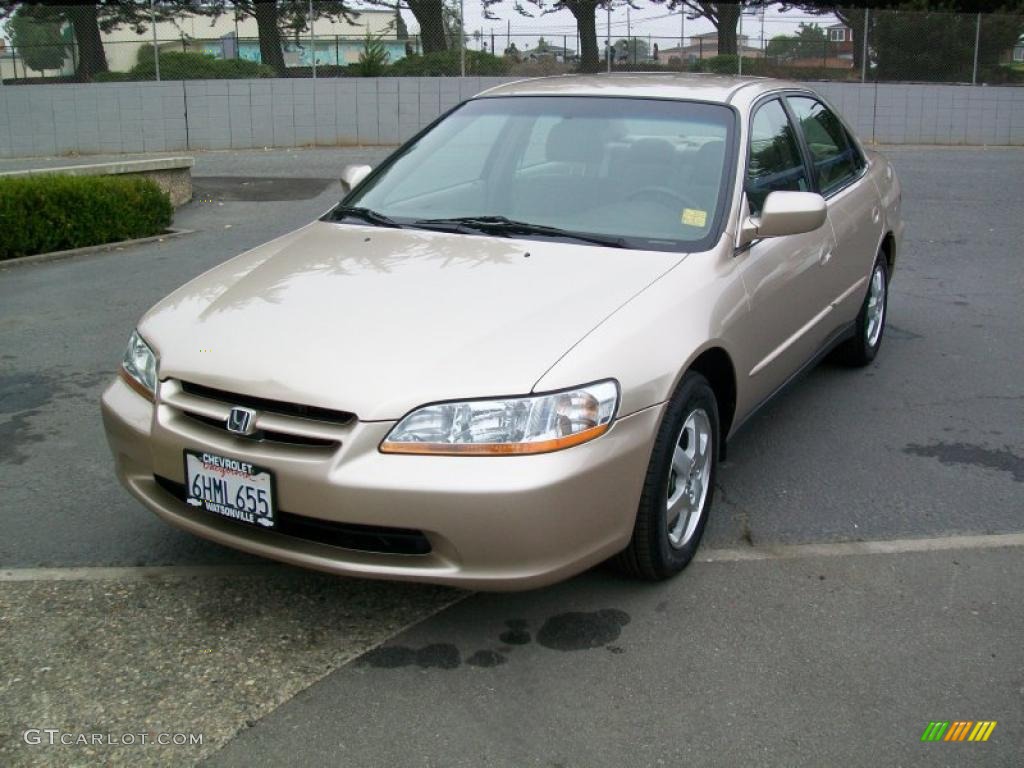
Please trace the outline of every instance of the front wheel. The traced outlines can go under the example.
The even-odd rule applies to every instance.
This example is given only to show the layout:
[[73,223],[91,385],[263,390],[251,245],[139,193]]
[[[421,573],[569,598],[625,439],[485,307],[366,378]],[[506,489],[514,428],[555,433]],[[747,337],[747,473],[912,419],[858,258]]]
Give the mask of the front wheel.
[[657,436],[648,469],[630,544],[615,560],[619,568],[631,575],[650,580],[665,579],[679,572],[692,560],[704,531],[712,501],[718,460],[719,422],[716,398],[707,380],[700,373],[689,372],[684,377],[668,406]]
[[855,324],[856,334],[837,349],[837,356],[840,361],[848,365],[860,367],[870,364],[874,359],[881,345],[887,313],[888,270],[884,254],[880,254],[874,265],[869,281],[868,290]]

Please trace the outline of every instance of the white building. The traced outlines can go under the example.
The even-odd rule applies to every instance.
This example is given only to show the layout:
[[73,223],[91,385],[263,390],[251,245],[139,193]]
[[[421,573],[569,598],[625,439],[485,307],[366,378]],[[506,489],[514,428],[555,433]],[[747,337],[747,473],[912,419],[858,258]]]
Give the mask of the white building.
[[[171,21],[157,22],[156,29],[160,50],[209,53],[221,58],[243,58],[259,61],[258,27],[255,18],[247,17],[237,20],[229,13],[215,18],[190,15]],[[387,44],[392,61],[405,56],[405,42],[394,40],[394,11],[383,9],[362,10],[350,23],[343,19],[317,18],[313,24],[316,41],[316,59],[318,64],[344,64],[357,62],[362,39],[367,33],[391,37]],[[127,72],[138,63],[139,50],[153,46],[153,32],[149,25],[143,34],[139,34],[129,24],[108,32],[101,32],[108,69],[113,72]],[[75,58],[73,47],[69,49],[62,68],[42,71],[29,68],[8,42],[0,37],[0,78],[17,79],[68,76],[74,74]],[[282,32],[286,66],[309,66],[311,60],[310,33],[307,29],[297,35]]]

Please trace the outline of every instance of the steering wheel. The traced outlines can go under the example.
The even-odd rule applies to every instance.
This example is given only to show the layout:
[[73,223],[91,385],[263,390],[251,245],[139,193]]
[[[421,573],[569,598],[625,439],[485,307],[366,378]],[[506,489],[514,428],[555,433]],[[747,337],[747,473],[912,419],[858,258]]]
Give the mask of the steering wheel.
[[662,201],[669,200],[670,207],[675,207],[676,204],[681,204],[683,208],[687,208],[700,209],[700,206],[690,198],[675,190],[669,187],[663,186],[647,186],[633,191],[626,196],[626,200],[633,200],[645,197],[649,198],[658,197]]

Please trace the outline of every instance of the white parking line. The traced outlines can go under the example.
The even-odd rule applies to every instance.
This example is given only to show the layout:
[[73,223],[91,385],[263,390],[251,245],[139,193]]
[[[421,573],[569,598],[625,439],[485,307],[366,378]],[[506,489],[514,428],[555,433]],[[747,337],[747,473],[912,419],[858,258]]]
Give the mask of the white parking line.
[[[758,546],[739,549],[707,549],[699,552],[695,561],[705,563],[778,560],[860,555],[886,555],[919,552],[1024,547],[1024,533],[1000,534],[848,542]],[[144,566],[124,567],[0,568],[0,582],[51,581],[107,581],[171,578],[181,579],[232,576],[264,576],[287,572],[301,574],[307,571],[273,563],[258,564]]]
[[944,537],[847,542],[757,546],[739,549],[710,549],[698,552],[696,560],[704,563],[791,559],[860,555],[877,555],[958,550],[1002,548],[1024,546],[1024,533],[951,536]]
[[309,573],[304,571],[273,563],[247,565],[180,565],[158,566],[92,567],[0,568],[0,582],[43,581],[110,581],[156,579],[169,577],[180,579],[226,576],[266,576],[276,572]]

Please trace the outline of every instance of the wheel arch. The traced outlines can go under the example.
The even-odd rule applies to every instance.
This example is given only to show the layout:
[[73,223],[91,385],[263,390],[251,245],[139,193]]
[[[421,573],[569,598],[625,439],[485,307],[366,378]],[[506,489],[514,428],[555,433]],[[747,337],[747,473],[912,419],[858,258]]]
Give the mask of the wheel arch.
[[679,378],[689,371],[700,373],[709,383],[715,395],[719,411],[720,432],[719,439],[719,454],[724,460],[726,439],[730,432],[735,418],[737,399],[737,381],[734,364],[730,355],[723,346],[715,345],[704,349],[691,360]]
[[886,265],[889,278],[891,280],[896,258],[895,234],[890,228],[884,234],[878,249],[880,253],[884,254],[886,259]]

